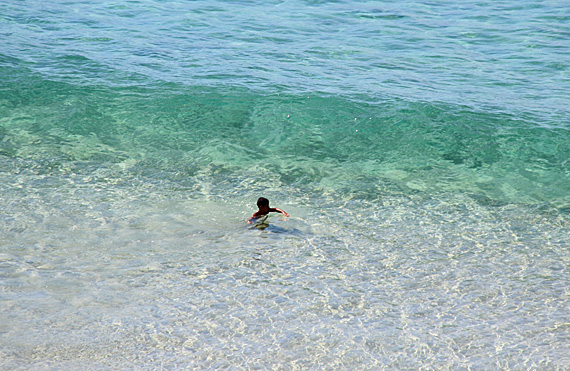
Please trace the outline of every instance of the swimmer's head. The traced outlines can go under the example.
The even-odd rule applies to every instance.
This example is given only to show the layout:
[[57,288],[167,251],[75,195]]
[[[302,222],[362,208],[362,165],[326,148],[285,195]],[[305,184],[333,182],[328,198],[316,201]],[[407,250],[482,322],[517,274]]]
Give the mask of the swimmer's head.
[[263,197],[260,197],[257,201],[257,206],[261,208],[262,207],[269,207],[269,200]]

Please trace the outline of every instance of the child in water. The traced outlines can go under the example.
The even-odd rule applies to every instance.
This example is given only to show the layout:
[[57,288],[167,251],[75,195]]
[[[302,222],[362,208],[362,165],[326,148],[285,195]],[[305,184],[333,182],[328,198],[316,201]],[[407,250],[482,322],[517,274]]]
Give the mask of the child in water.
[[252,217],[248,220],[248,223],[252,223],[252,221],[267,214],[271,212],[278,212],[282,214],[286,217],[289,217],[289,214],[282,210],[278,208],[270,208],[269,205],[269,200],[263,197],[260,197],[257,201],[257,205],[259,209],[258,211],[254,213]]

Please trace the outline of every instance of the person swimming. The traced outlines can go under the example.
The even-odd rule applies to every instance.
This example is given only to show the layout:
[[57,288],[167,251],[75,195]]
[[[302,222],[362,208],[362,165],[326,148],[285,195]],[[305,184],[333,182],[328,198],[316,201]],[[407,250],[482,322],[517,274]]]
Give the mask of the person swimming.
[[253,222],[257,219],[269,214],[271,212],[277,212],[282,214],[286,217],[289,217],[289,214],[282,210],[278,208],[270,208],[269,205],[269,201],[267,198],[261,197],[257,200],[258,211],[253,214],[248,220],[248,224]]

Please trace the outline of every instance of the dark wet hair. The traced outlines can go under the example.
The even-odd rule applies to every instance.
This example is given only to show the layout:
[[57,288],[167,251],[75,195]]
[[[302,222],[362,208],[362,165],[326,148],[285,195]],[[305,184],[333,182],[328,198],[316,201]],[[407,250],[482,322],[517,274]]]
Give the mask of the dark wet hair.
[[265,206],[269,207],[269,200],[263,197],[260,197],[257,201],[257,206],[260,207]]

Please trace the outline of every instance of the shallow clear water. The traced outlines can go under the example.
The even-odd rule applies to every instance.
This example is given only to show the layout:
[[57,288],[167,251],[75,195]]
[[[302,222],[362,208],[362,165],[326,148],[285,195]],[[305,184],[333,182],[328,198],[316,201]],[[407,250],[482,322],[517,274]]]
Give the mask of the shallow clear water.
[[[568,50],[570,27],[567,9],[559,2],[358,2],[354,1],[206,2],[0,2],[0,323],[0,369],[35,369],[565,369],[570,362],[570,158]],[[267,230],[250,229],[246,223],[260,195],[291,214],[290,219],[272,215]]]

